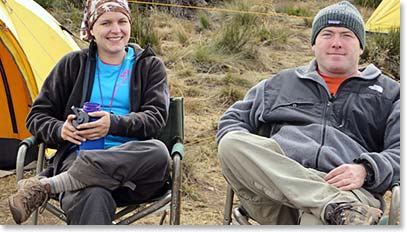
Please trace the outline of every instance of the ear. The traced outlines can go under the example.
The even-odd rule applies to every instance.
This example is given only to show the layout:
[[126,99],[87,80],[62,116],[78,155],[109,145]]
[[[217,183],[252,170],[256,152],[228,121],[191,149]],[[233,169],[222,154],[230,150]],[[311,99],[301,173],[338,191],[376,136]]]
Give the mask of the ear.
[[90,35],[94,37],[94,34],[92,28],[90,31]]
[[360,54],[358,55],[362,55],[364,50],[362,49],[360,49]]
[[312,49],[313,52],[315,52],[315,45],[316,44],[312,45],[311,49]]

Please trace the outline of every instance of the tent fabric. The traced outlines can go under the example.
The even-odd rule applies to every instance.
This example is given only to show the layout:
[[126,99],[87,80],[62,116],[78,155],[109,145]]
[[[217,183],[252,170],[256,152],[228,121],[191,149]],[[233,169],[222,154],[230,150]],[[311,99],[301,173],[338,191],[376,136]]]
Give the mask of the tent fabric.
[[366,30],[372,32],[378,32],[387,33],[392,30],[400,28],[400,0],[382,0],[382,1],[370,17],[366,23]]
[[30,109],[31,104],[37,95],[42,84],[48,74],[61,57],[71,51],[78,50],[79,46],[75,42],[68,32],[62,29],[60,24],[44,9],[33,0],[2,0],[0,3],[0,106],[2,110],[0,114],[0,154],[0,169],[4,169],[15,168],[15,162],[18,144],[23,139],[30,135],[25,126],[25,119]]

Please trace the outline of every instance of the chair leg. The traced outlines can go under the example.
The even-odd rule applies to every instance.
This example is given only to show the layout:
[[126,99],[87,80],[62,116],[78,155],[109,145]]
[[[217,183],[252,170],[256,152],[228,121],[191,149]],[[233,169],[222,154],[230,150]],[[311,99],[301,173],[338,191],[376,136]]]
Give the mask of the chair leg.
[[233,209],[233,215],[239,225],[253,225],[248,221],[248,217],[242,213],[240,207],[237,207]]
[[390,205],[389,219],[388,224],[391,225],[396,225],[400,223],[400,187],[399,185],[395,185],[392,189],[392,193]]
[[223,225],[230,225],[232,221],[231,217],[233,204],[234,192],[230,185],[228,184],[227,188],[227,192],[224,209],[224,218]]
[[[43,143],[42,142],[39,146],[37,161],[36,170],[36,175],[37,175],[42,171],[44,166],[45,152],[45,144]],[[38,219],[39,211],[38,209],[34,211],[32,215],[32,223],[33,225],[37,225],[38,223]]]
[[179,225],[180,223],[180,207],[181,187],[181,157],[177,154],[176,153],[173,157],[173,173],[172,178],[173,176],[172,191],[172,195],[170,213],[170,225]]
[[159,225],[163,225],[165,219],[167,215],[167,210],[164,210],[163,215],[161,217]]

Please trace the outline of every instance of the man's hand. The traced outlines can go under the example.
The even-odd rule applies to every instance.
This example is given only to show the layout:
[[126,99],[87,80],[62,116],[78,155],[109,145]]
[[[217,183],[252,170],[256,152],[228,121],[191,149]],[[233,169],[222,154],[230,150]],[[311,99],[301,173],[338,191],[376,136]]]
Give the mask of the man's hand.
[[78,130],[72,125],[73,118],[74,120],[76,116],[74,114],[70,114],[67,118],[63,125],[61,132],[61,138],[66,141],[68,141],[75,144],[80,145],[82,141],[83,142],[87,140],[86,139],[78,134],[77,135]]
[[343,164],[332,170],[323,178],[330,184],[340,189],[345,191],[357,189],[363,186],[365,178],[367,173],[363,165],[359,164]]
[[80,136],[86,138],[86,140],[95,140],[106,136],[108,133],[110,126],[110,114],[107,112],[103,111],[100,111],[96,112],[89,113],[87,114],[91,117],[96,117],[100,118],[96,121],[82,124],[77,127],[79,131],[75,132],[75,133]]

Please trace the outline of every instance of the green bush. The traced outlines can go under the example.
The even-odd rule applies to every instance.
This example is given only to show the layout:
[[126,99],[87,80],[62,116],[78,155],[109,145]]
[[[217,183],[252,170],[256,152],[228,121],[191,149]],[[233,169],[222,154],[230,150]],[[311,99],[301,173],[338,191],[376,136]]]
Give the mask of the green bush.
[[53,0],[36,0],[34,1],[43,7],[43,8],[47,9],[52,7],[52,4]]
[[361,57],[362,62],[370,63],[374,64],[385,72],[392,75],[396,80],[400,80],[400,29],[390,31],[388,34],[382,33],[372,33],[367,35],[367,43],[364,52]]
[[298,7],[293,4],[289,4],[289,5],[284,6],[277,9],[275,10],[279,13],[285,13],[289,15],[300,16],[307,17],[311,16],[311,12],[309,10],[299,7]]
[[210,20],[207,14],[203,12],[199,12],[197,15],[198,23],[198,27],[200,31],[205,30],[210,28]]
[[354,0],[354,3],[361,6],[366,7],[371,7],[375,8],[380,4],[382,0]]
[[266,28],[264,25],[259,30],[257,35],[261,42],[267,45],[271,44],[276,48],[284,48],[288,41],[289,36],[288,31],[286,28],[274,28],[270,29]]
[[145,14],[134,9],[133,10],[132,15],[133,21],[131,30],[130,42],[135,42],[141,46],[142,47],[146,47],[148,43],[154,50],[159,51],[159,42],[160,42],[157,34],[154,28],[154,25],[152,21]]
[[243,51],[245,46],[249,44],[249,41],[253,40],[253,35],[257,33],[257,22],[259,21],[259,17],[257,15],[247,14],[234,14],[223,26],[220,30],[219,35],[215,43],[215,48],[224,52],[228,54],[232,54],[237,53]]

